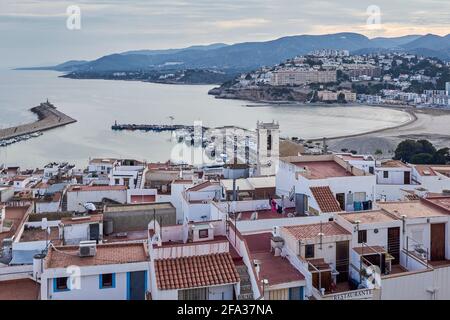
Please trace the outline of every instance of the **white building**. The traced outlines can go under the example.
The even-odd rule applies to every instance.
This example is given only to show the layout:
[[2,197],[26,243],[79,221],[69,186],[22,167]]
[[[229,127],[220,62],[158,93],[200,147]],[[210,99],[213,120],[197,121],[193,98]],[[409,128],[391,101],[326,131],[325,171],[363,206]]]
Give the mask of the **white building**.
[[67,218],[62,218],[59,226],[60,232],[60,238],[63,242],[64,245],[78,245],[82,241],[91,241],[101,242],[103,238],[103,214],[89,214],[91,215],[79,216],[75,216]]
[[145,183],[145,179],[144,179],[146,167],[145,163],[135,160],[119,160],[115,162],[113,167],[109,174],[111,186],[125,186],[131,189],[139,188],[143,188]]
[[149,260],[148,251],[145,243],[124,243],[95,245],[95,242],[90,244],[83,244],[76,246],[50,247],[47,256],[43,259],[34,259],[33,276],[41,281],[41,300],[145,300],[148,293],[149,283]]
[[109,174],[112,170],[114,166],[114,165],[117,161],[117,159],[105,158],[103,159],[93,159],[89,160],[88,168],[88,172],[90,173],[105,174]]
[[223,237],[225,231],[223,221],[217,221],[215,225],[207,223],[173,226],[151,231],[153,235],[153,243],[149,248],[152,269],[151,278],[151,292],[153,300],[233,300],[240,295],[240,277],[230,253],[230,244],[227,238]]
[[441,193],[445,190],[450,190],[450,165],[411,165],[413,169],[412,172],[412,181],[421,185],[427,192],[436,193]]
[[119,185],[117,186],[85,186],[76,185],[69,187],[66,194],[67,200],[67,211],[85,212],[84,204],[89,203],[102,203],[106,199],[107,199],[123,204],[125,204],[127,200],[127,187]]
[[[376,176],[366,172],[352,165],[335,155],[321,155],[319,156],[305,156],[281,158],[279,164],[279,169],[276,176],[276,180],[277,194],[286,196],[290,199],[296,201],[297,213],[302,215],[317,214],[325,212],[334,212],[338,209],[348,211],[370,210],[375,199]],[[340,205],[336,206],[336,201]]]

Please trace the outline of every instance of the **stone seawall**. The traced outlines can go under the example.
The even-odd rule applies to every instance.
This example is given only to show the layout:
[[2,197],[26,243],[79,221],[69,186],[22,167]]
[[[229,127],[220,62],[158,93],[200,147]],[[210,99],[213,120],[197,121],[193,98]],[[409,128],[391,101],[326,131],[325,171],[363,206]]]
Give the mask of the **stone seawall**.
[[5,140],[10,139],[24,135],[47,130],[77,122],[72,118],[57,110],[55,106],[48,102],[46,102],[40,104],[40,105],[29,110],[38,115],[38,120],[32,123],[26,124],[21,125],[3,129],[0,129],[0,140]]

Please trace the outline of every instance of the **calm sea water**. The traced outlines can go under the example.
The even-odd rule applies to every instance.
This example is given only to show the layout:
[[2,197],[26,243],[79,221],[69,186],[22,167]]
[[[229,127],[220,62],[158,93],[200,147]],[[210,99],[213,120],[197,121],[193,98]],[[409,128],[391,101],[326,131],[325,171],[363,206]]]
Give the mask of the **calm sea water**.
[[319,138],[325,136],[337,136],[364,132],[391,126],[408,121],[409,115],[395,110],[365,107],[334,106],[330,107],[280,106],[268,106],[248,107],[249,102],[234,100],[219,100],[206,94],[212,86],[167,85],[136,82],[93,80],[76,80],[59,78],[60,73],[45,71],[22,71],[0,70],[0,127],[4,127],[34,121],[35,117],[29,109],[48,99],[60,110],[79,121],[74,124],[45,132],[43,136],[19,143],[0,149],[0,163],[15,164],[30,168],[41,166],[50,161],[67,161],[82,166],[87,164],[89,157],[124,157],[150,161],[165,161],[169,158],[173,144],[170,133],[114,132],[109,128],[116,120],[120,123],[136,123],[167,124],[171,123],[170,116],[174,117],[173,123],[191,125],[197,120],[202,120],[204,126],[212,127],[224,125],[235,125],[251,129],[256,127],[256,120],[267,121],[277,120],[280,124],[282,136],[295,136],[305,138]]

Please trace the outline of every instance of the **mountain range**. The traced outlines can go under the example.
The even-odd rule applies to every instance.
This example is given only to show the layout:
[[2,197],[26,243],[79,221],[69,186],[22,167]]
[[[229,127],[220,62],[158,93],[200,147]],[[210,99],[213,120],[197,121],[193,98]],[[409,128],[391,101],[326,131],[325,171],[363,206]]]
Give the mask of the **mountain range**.
[[392,38],[376,38],[370,39],[363,35],[355,33],[337,33],[324,35],[307,35],[289,36],[265,42],[248,42],[229,45],[220,43],[204,46],[193,46],[186,48],[162,50],[139,50],[107,55],[92,61],[69,61],[56,66],[37,69],[50,69],[59,71],[81,73],[93,73],[119,71],[140,71],[184,69],[212,69],[242,71],[255,69],[264,66],[271,66],[298,55],[303,55],[317,49],[345,49],[357,54],[376,52],[399,51],[439,58],[450,62],[450,35],[440,36],[431,34],[423,35],[410,35]]

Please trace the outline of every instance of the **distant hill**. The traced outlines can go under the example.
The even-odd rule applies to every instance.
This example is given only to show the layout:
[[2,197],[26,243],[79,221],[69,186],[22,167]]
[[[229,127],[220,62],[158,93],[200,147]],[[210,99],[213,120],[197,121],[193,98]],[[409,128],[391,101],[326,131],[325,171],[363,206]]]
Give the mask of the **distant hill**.
[[406,36],[390,38],[380,37],[372,39],[371,40],[371,45],[375,48],[390,48],[388,49],[400,48],[404,45],[411,42],[416,40],[423,36],[420,35],[408,35]]
[[79,60],[71,60],[55,66],[39,67],[18,68],[14,70],[51,70],[65,72],[71,72],[77,70],[87,63],[89,63],[89,61]]
[[186,48],[176,49],[154,50],[141,50],[129,51],[121,53],[121,55],[133,55],[137,54],[144,55],[149,55],[170,54],[174,54],[182,51],[195,50],[208,50],[220,48],[224,47],[229,45],[222,43],[215,43],[217,44],[205,45],[201,45],[193,46]]
[[250,70],[264,66],[270,66],[297,55],[303,55],[317,49],[346,49],[354,53],[367,53],[400,50],[422,55],[432,56],[450,61],[450,35],[443,37],[429,34],[424,36],[414,35],[392,38],[378,38],[370,39],[363,35],[355,33],[339,33],[324,35],[304,35],[283,37],[278,39],[264,42],[250,42],[228,45],[219,43],[206,46],[195,46],[179,49],[157,50],[138,50],[104,56],[96,60],[88,62],[80,61],[73,61],[50,68],[54,70],[82,73],[87,73],[121,71],[136,71],[195,69],[239,70],[243,71]]

